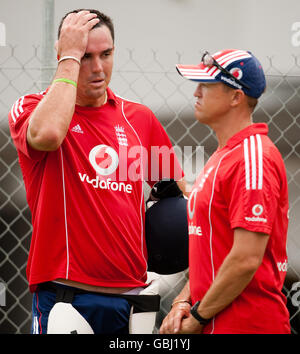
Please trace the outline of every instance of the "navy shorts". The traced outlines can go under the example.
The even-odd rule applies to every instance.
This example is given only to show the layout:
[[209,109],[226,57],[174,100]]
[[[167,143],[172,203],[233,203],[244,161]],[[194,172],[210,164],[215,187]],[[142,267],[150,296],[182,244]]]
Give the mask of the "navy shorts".
[[[75,293],[73,298],[72,305],[86,320],[92,328],[95,334],[128,334],[129,332],[128,325],[131,306],[126,299],[119,297],[87,292]],[[32,321],[31,334],[46,334],[49,313],[56,302],[56,295],[55,291],[41,289],[33,294],[32,317]]]

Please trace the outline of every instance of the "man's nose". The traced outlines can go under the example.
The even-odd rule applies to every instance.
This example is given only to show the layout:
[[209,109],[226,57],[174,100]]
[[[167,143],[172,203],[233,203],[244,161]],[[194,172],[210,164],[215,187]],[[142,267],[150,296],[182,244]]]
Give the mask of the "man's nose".
[[103,72],[103,67],[102,63],[101,58],[97,57],[94,57],[92,61],[92,71],[95,72]]
[[198,85],[194,93],[194,97],[201,97],[202,95],[202,88],[201,84],[198,84]]

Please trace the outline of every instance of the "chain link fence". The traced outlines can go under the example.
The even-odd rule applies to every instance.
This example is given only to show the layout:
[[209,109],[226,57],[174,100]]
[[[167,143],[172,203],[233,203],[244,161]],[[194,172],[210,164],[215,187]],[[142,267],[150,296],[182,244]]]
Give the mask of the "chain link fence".
[[[55,71],[55,65],[42,69],[39,47],[32,47],[31,53],[25,58],[20,47],[7,46],[1,49],[0,68],[0,247],[0,333],[29,333],[31,322],[31,295],[28,290],[26,275],[26,266],[31,236],[31,215],[27,204],[22,177],[15,148],[10,137],[7,121],[7,114],[15,100],[23,94],[38,92],[45,88],[41,80],[43,70]],[[181,147],[188,146],[205,146],[205,160],[217,148],[217,142],[211,130],[195,121],[193,113],[193,92],[196,85],[183,79],[176,73],[173,63],[181,63],[182,55],[178,53],[174,55],[174,60],[167,69],[158,57],[159,53],[152,51],[140,54],[133,50],[127,50],[116,64],[110,87],[121,96],[144,104],[150,107],[164,126],[174,145]],[[278,72],[271,58],[266,58],[267,89],[254,113],[254,121],[268,122],[271,137],[283,155],[286,164],[290,198],[290,222],[288,240],[288,249],[289,261],[287,275],[283,291],[287,296],[293,334],[300,334],[300,243],[299,234],[300,224],[297,218],[300,208],[300,112],[299,105],[300,93],[299,58],[294,57],[292,69],[285,73]],[[188,277],[188,271],[161,277],[161,310],[157,317],[157,329],[169,310],[172,301],[184,285]],[[192,170],[195,163],[193,156],[189,156],[192,163],[187,168]],[[192,171],[192,176],[200,172]]]

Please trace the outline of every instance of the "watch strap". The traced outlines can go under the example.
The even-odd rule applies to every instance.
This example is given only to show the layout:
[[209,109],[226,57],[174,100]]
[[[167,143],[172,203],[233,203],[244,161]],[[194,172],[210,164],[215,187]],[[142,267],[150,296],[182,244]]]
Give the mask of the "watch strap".
[[200,304],[200,301],[198,301],[191,307],[190,311],[191,315],[202,325],[206,325],[213,319],[211,318],[207,319],[202,317],[198,312],[197,310]]

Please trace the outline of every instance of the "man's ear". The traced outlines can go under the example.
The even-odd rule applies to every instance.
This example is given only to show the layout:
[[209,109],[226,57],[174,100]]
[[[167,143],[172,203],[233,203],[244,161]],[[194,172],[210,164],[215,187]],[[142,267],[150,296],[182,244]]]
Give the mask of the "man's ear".
[[239,90],[234,89],[233,91],[232,89],[232,98],[231,103],[232,107],[237,107],[246,97],[245,98],[245,93],[243,91],[238,89]]

